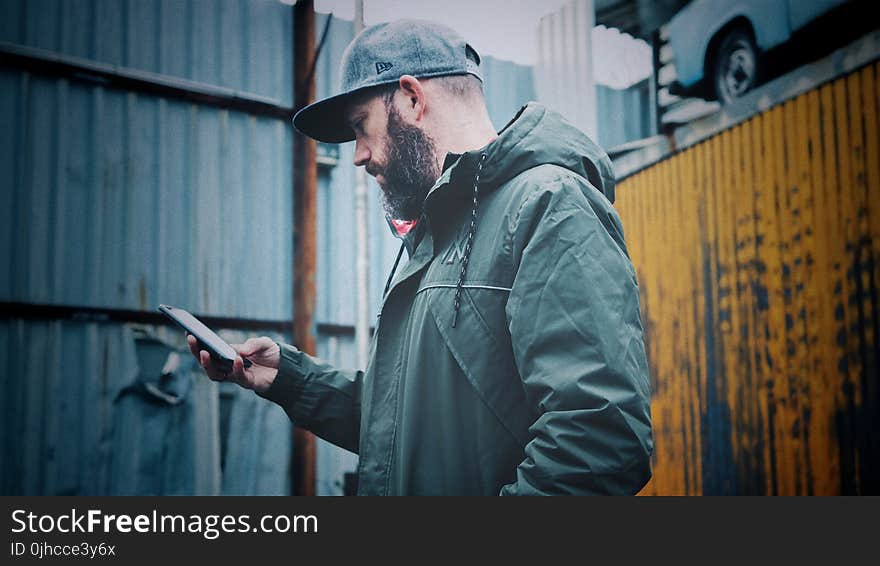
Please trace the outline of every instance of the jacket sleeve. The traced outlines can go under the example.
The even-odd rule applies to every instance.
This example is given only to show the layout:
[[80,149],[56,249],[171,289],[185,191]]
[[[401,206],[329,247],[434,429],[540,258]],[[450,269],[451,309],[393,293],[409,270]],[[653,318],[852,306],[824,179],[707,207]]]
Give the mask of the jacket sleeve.
[[344,449],[358,453],[360,422],[360,403],[363,372],[359,371],[338,369],[289,345],[280,344],[281,356],[278,374],[269,389],[260,396],[276,403],[283,408],[293,423]]
[[[527,398],[538,416],[529,429],[530,437],[513,483],[503,486],[500,495],[600,494],[635,494],[651,479],[650,458],[653,448],[650,412],[650,386],[640,317],[637,280],[623,242],[622,227],[615,211],[596,190],[579,180],[564,177],[545,187],[524,205],[519,218],[519,264],[506,310],[515,360]],[[594,191],[589,199],[584,192]]]

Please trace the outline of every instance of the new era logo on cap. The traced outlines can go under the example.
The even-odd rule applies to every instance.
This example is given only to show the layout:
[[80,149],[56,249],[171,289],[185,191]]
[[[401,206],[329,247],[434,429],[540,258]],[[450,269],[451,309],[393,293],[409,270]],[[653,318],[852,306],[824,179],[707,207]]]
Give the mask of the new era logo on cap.
[[393,66],[391,63],[387,62],[375,62],[377,74],[380,74],[392,68]]

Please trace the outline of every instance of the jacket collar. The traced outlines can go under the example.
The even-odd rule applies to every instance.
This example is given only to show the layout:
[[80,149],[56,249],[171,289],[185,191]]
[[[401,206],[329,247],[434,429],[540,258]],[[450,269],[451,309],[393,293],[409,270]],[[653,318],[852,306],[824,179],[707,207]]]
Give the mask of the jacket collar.
[[[440,177],[426,197],[424,206],[425,214],[429,217],[436,214],[441,209],[450,206],[469,205],[474,177],[476,173],[480,155],[485,152],[486,147],[461,154],[447,154],[446,161],[446,167]],[[487,192],[493,188],[481,183],[481,192]]]

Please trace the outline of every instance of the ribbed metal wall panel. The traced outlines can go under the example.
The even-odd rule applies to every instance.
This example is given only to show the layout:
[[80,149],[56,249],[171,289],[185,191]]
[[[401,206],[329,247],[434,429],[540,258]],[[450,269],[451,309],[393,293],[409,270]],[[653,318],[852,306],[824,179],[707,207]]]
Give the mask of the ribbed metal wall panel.
[[482,56],[481,65],[484,76],[484,90],[486,97],[486,102],[490,117],[497,131],[502,129],[526,103],[536,99],[533,71],[532,67],[494,58],[490,56]]
[[345,49],[354,36],[354,27],[353,22],[333,17],[326,14],[316,14],[315,20],[316,36],[316,42],[320,41],[327,24],[327,19],[331,18],[330,26],[327,37],[321,51],[316,67],[316,98],[321,99],[335,94],[339,86],[339,76],[341,59]]
[[616,89],[600,84],[596,84],[597,104],[597,142],[602,148],[610,149],[625,143],[650,137],[655,134],[652,115],[649,81],[643,81],[624,89]]
[[564,115],[570,122],[595,139],[597,132],[597,103],[592,60],[592,30],[595,24],[594,0],[570,0],[558,10],[541,18],[538,29],[538,62],[535,69],[537,95],[542,103]]
[[3,494],[104,494],[110,481],[110,463],[113,433],[113,401],[124,386],[137,378],[137,361],[133,338],[127,329],[96,325],[2,321],[0,331],[3,380],[3,425],[0,429],[3,450],[2,481],[0,485]]
[[147,2],[140,0],[1,0],[0,5],[0,41],[44,49],[98,62],[188,79],[260,95],[287,106],[292,106],[292,10],[276,0],[160,0]]
[[1,144],[10,161],[3,168],[5,195],[9,205],[1,211],[0,249],[5,250],[6,275],[0,282],[0,300],[153,310],[159,302],[183,305],[197,313],[283,320],[291,317],[291,166],[292,128],[277,120],[22,73],[0,69],[0,105],[11,126]]
[[[5,67],[0,70],[0,124],[6,134],[0,142],[0,249],[5,264],[0,272],[0,300],[145,310],[165,302],[216,316],[288,320],[292,317],[292,126],[282,121],[196,104]],[[147,370],[138,360],[133,325],[0,320],[0,367],[4,392],[0,492],[7,494],[196,493],[290,493],[290,422],[279,408],[245,391],[221,398],[215,385],[195,371],[188,401],[176,406],[156,406],[121,391]],[[290,7],[270,0],[255,2],[2,2],[1,40],[124,67],[201,81],[291,104],[292,28]],[[183,348],[182,334],[169,328],[148,329],[178,348]],[[246,334],[223,332],[231,342],[242,341]]]
[[[319,438],[317,450],[316,475],[317,480],[316,495],[344,495],[345,474],[356,471],[358,460],[357,455],[329,443]],[[356,349],[353,336],[327,336],[319,336],[318,343],[318,356],[327,360],[331,360],[340,367],[349,368],[356,368]]]
[[880,376],[878,372],[880,292],[880,140],[878,136],[880,64],[875,63],[761,113],[628,178],[620,184],[617,203],[627,231],[627,240],[639,277],[654,395],[652,405],[655,430],[654,476],[644,494],[880,494]]
[[[185,393],[180,404],[170,405],[136,394],[132,387],[139,379],[159,383],[163,360],[172,350],[162,346],[158,360],[145,355],[139,328],[173,346],[182,346],[181,334],[170,329],[83,322],[0,320],[0,367],[4,390],[0,434],[3,464],[0,468],[0,494],[58,495],[135,494],[141,495],[242,493],[247,494],[289,493],[290,434],[290,424],[282,409],[248,394],[230,403],[232,416],[226,441],[226,468],[221,468],[220,410],[216,385],[204,376],[184,350],[177,351],[182,363],[178,378]],[[243,339],[242,334],[222,332],[223,337],[233,342]]]

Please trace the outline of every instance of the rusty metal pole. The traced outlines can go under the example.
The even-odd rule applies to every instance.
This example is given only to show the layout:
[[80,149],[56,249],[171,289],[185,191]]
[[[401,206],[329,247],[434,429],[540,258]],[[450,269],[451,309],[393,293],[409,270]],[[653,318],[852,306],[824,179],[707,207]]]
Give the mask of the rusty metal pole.
[[[317,251],[317,143],[294,129],[293,189],[294,193],[293,223],[294,275],[293,304],[293,335],[296,347],[307,353],[316,354],[316,342],[313,332],[316,297],[315,283]],[[294,108],[298,110],[312,102],[315,97],[315,86],[314,75],[310,73],[315,57],[315,20],[313,0],[298,0],[294,7]],[[316,441],[314,435],[296,426],[294,433],[292,483],[294,495],[315,495],[316,477]]]

